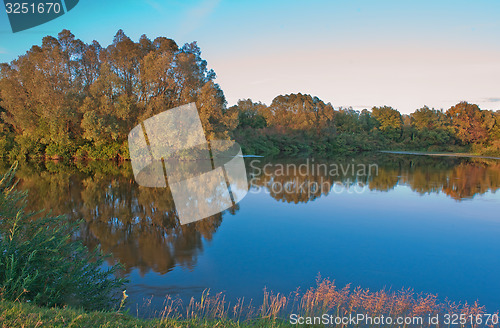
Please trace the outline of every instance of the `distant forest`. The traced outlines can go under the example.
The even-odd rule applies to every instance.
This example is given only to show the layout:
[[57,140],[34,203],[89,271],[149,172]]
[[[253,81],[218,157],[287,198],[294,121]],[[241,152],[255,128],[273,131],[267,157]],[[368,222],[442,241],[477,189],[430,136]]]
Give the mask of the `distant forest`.
[[144,35],[135,43],[119,29],[112,44],[104,49],[97,41],[87,44],[78,39],[68,30],[64,30],[56,37],[44,36],[41,46],[36,45],[9,64],[3,63],[0,67],[0,156],[15,159],[64,158],[69,159],[128,159],[127,135],[131,129],[145,119],[168,109],[195,101],[208,138],[233,138],[241,144],[245,153],[263,155],[302,155],[313,154],[324,156],[376,150],[411,150],[469,152],[487,155],[500,155],[500,111],[480,110],[478,105],[462,102],[446,110],[432,109],[424,106],[408,116],[389,106],[375,107],[359,111],[348,108],[337,108],[313,96],[301,93],[277,96],[269,106],[249,99],[241,100],[234,106],[228,108],[224,93],[215,81],[216,75],[201,56],[201,50],[195,42],[179,47],[175,41],[161,36],[152,41]]

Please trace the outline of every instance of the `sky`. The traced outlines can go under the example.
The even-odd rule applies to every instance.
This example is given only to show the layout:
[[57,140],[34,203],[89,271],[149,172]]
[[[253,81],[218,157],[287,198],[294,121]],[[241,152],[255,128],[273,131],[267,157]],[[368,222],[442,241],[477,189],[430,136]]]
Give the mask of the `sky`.
[[388,105],[408,114],[424,106],[447,109],[460,101],[467,101],[478,104],[482,109],[500,110],[500,0],[408,1],[312,0],[308,1],[184,0],[161,1],[157,0],[81,0],[74,9],[53,21],[22,32],[12,33],[6,13],[0,9],[0,62],[8,62],[23,54],[34,44],[40,44],[45,35],[55,35],[63,29],[68,29],[78,38],[86,42],[96,40],[104,46],[108,46],[119,28],[136,42],[143,33],[152,39],[159,36],[171,37],[180,45],[188,42],[197,41],[208,64],[217,74],[216,82],[220,84],[230,105],[247,98],[269,104],[276,95],[302,92],[316,96],[336,107],[351,107],[359,109]]

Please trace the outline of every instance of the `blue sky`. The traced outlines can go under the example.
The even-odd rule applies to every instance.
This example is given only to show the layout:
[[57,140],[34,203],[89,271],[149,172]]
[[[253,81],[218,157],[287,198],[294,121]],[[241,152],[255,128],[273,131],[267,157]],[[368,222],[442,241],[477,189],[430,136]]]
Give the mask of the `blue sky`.
[[11,32],[5,12],[0,11],[0,62],[9,61],[22,54],[34,44],[40,44],[43,36],[56,34],[65,27],[85,42],[98,41],[104,46],[109,44],[119,28],[136,41],[143,33],[152,38],[163,36],[172,38],[179,44],[197,40],[203,52],[203,56],[218,75],[217,82],[221,84],[230,105],[242,97],[269,103],[276,95],[294,92],[310,93],[337,106],[352,106],[357,109],[379,105],[390,105],[407,114],[424,105],[445,109],[462,100],[478,103],[483,109],[500,109],[500,0],[460,1],[291,1],[262,1],[194,0],[182,1],[136,0],[80,0],[79,4],[66,15],[38,27],[15,34]]

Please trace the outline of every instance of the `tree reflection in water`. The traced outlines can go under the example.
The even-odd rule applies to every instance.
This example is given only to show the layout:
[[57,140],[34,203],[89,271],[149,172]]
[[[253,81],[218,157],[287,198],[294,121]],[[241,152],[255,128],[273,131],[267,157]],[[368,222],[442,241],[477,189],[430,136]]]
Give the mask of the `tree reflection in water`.
[[[136,267],[142,275],[152,270],[164,275],[178,265],[188,268],[194,268],[198,256],[203,250],[203,240],[211,240],[221,223],[223,215],[234,214],[240,209],[238,205],[226,211],[200,221],[183,226],[179,224],[171,194],[167,188],[147,188],[136,185],[129,162],[118,164],[111,162],[68,163],[47,162],[43,163],[25,163],[20,166],[17,176],[19,180],[18,188],[29,190],[29,210],[49,209],[54,214],[66,214],[71,220],[84,219],[79,238],[90,247],[100,247],[104,253],[110,253],[125,266],[125,271],[129,272]],[[409,186],[413,191],[421,194],[432,193],[443,193],[458,201],[464,200],[489,191],[494,192],[500,187],[500,161],[491,160],[454,158],[440,158],[383,154],[345,159],[316,160],[315,163],[330,163],[345,164],[351,163],[378,164],[378,175],[360,176],[350,173],[338,176],[330,176],[325,170],[304,175],[293,171],[276,171],[276,164],[305,164],[305,159],[286,160],[282,159],[259,159],[251,168],[247,158],[247,169],[252,190],[260,187],[276,200],[289,203],[303,203],[332,194],[329,188],[316,188],[326,181],[331,185],[338,182],[353,186],[359,183],[374,191],[389,191],[400,185]],[[292,185],[302,184],[303,188],[290,188],[276,193],[273,184]],[[266,171],[256,175],[255,167],[261,168],[266,164],[273,164]],[[4,163],[2,169],[6,170],[8,164]]]

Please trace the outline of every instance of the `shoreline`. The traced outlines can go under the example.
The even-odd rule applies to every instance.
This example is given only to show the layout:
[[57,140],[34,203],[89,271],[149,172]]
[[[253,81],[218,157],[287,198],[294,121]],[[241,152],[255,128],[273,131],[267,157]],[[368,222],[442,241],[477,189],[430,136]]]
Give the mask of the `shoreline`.
[[405,151],[378,151],[379,153],[396,154],[410,155],[429,156],[451,157],[461,157],[476,158],[491,159],[500,160],[500,157],[488,156],[478,155],[467,153],[451,153],[439,152],[435,153],[431,152],[406,151]]

